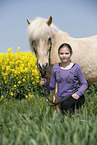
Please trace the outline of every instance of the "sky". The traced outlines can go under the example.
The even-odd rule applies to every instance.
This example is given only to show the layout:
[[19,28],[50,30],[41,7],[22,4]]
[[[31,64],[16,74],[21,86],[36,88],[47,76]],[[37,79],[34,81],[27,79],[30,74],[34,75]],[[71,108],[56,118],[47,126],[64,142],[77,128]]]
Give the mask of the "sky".
[[53,24],[57,26],[59,30],[61,30],[68,33],[71,37],[78,38],[89,37],[95,35],[97,35],[97,0],[0,0],[0,53],[2,52],[6,52],[7,53],[8,48],[12,48],[13,53],[17,53],[17,48],[20,47],[20,52],[24,52],[31,51],[28,40],[27,35],[27,29],[28,25],[26,19],[27,17],[31,20],[33,20],[37,17],[42,17],[48,19],[50,15],[51,16],[53,17]]

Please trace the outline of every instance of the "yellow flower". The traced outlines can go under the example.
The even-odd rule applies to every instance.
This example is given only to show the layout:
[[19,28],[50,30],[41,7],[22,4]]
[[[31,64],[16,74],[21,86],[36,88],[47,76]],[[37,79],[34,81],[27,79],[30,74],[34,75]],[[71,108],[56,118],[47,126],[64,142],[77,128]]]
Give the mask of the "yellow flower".
[[33,85],[35,85],[35,82],[32,82]]
[[29,97],[32,98],[34,97],[34,95],[30,95],[29,93]]
[[20,51],[20,47],[18,47],[17,53],[21,52]]
[[18,81],[18,84],[22,83],[20,82],[22,81]]
[[25,98],[28,98],[28,95],[26,95]]
[[23,79],[23,83],[24,82],[27,80]]
[[5,67],[3,65],[2,68],[3,72],[5,69]]
[[7,52],[8,53],[10,53],[12,50],[12,48],[9,48]]
[[18,47],[18,50],[20,50],[20,47]]
[[33,77],[30,79],[33,80]]
[[5,97],[2,95],[1,98],[2,99]]
[[13,92],[12,91],[10,95],[13,96]]
[[14,88],[16,88],[16,85],[14,85]]

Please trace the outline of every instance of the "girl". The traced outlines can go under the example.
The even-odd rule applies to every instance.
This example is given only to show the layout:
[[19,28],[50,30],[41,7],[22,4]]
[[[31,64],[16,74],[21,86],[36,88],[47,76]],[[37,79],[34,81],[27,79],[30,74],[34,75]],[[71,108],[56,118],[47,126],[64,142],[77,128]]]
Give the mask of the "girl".
[[71,97],[66,100],[62,103],[61,104],[61,108],[62,112],[66,112],[71,111],[69,112],[74,112],[75,106],[77,109],[80,108],[82,104],[83,105],[85,101],[84,94],[88,86],[87,82],[83,73],[80,66],[78,64],[74,63],[72,63],[70,59],[72,54],[72,49],[70,45],[66,43],[63,43],[58,49],[58,54],[61,61],[61,63],[55,65],[52,69],[50,82],[49,84],[45,78],[43,78],[41,79],[40,84],[45,86],[47,89],[51,90],[55,88],[55,85],[57,81],[58,87],[58,97],[59,101],[60,101],[66,97],[66,96],[71,95]]

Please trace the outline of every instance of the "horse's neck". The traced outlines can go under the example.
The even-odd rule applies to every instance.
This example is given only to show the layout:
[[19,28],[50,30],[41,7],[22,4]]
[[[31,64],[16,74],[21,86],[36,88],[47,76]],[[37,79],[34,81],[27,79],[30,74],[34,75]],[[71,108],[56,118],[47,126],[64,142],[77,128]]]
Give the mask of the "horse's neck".
[[58,54],[58,49],[61,44],[67,42],[65,43],[69,43],[71,37],[66,33],[59,30],[54,36],[53,39],[53,43],[51,53],[51,63],[54,64],[61,62],[60,61]]
[[53,47],[58,48],[62,43],[66,43],[70,41],[71,38],[68,33],[64,32],[63,32],[59,30],[54,37],[54,43]]

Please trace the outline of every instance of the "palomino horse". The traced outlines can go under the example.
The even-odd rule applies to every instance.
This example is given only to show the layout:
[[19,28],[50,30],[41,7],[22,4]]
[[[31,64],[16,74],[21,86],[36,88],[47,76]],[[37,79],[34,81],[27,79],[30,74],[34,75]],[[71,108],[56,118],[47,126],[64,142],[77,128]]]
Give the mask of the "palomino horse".
[[52,17],[50,16],[51,17],[47,20],[43,18],[37,18],[33,21],[27,19],[28,25],[29,23],[28,30],[28,37],[31,49],[34,50],[35,53],[37,57],[38,63],[38,68],[43,74],[46,69],[47,71],[46,75],[49,80],[52,66],[60,62],[60,60],[58,56],[58,47],[63,43],[69,43],[71,46],[73,50],[73,54],[71,60],[76,63],[80,65],[83,71],[88,82],[88,83],[92,84],[91,83],[97,82],[97,35],[91,37],[83,38],[73,38],[68,34],[65,32],[60,31],[62,30],[58,30],[58,28],[52,24]]

